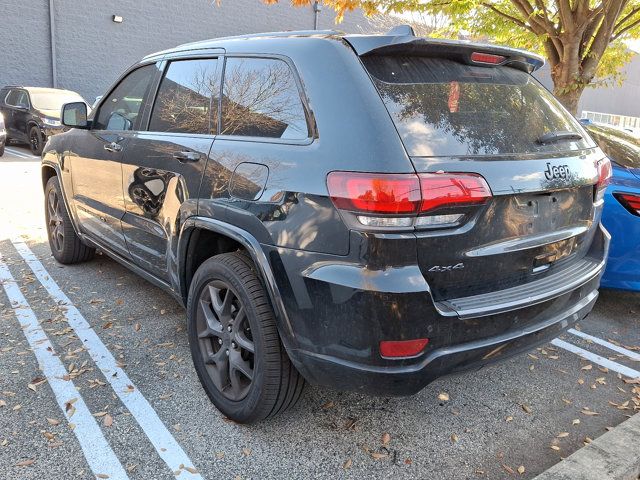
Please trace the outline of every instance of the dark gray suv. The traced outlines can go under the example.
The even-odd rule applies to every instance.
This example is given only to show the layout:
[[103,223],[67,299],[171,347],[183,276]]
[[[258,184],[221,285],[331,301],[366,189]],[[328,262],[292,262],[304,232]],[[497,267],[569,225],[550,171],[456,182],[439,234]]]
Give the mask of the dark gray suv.
[[306,382],[385,395],[411,395],[439,376],[503,359],[548,341],[590,313],[596,299],[610,238],[600,224],[603,190],[610,175],[610,163],[572,116],[530,74],[544,62],[533,54],[503,47],[420,38],[398,30],[387,36],[345,35],[330,31],[275,33],[203,41],[150,55],[127,71],[87,117],[83,102],[64,106],[62,123],[74,129],[51,138],[45,148],[42,167],[50,243],[54,258],[66,264],[90,259],[96,247],[175,296],[186,307],[189,339],[196,371],[211,400],[227,416],[239,422],[258,421],[294,405]]

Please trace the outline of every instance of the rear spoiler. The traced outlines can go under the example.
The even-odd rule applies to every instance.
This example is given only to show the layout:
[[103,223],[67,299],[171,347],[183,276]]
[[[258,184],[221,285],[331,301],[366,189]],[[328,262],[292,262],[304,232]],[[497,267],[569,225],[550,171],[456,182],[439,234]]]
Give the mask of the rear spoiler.
[[[480,64],[487,66],[497,66],[504,65],[516,68],[530,73],[542,67],[545,62],[543,57],[523,50],[500,46],[457,40],[450,40],[426,37],[419,37],[409,34],[401,35],[347,35],[342,38],[351,46],[358,56],[383,55],[407,55],[430,56],[452,59],[469,65]],[[477,61],[472,59],[473,54],[504,57],[505,58],[496,63],[492,62]]]

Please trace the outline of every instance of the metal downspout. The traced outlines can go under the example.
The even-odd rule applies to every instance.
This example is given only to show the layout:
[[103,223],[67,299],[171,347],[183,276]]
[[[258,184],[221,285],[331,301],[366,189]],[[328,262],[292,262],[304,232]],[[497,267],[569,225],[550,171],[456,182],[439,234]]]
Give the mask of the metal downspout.
[[313,5],[314,16],[314,20],[313,29],[317,31],[318,27],[319,14],[322,8],[318,1],[315,1]]
[[57,70],[56,57],[55,34],[55,21],[54,4],[54,0],[49,0],[49,9],[50,31],[51,62],[52,84],[53,88],[57,88]]

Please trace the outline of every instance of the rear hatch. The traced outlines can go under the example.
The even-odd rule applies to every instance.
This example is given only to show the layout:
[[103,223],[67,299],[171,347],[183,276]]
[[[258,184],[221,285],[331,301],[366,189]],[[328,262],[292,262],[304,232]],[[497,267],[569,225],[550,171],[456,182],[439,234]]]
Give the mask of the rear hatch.
[[[437,49],[429,48],[429,43],[419,39],[366,50],[361,57],[394,123],[417,174],[464,172],[483,176],[490,190],[487,200],[467,205],[443,202],[422,221],[415,223],[420,269],[429,283],[435,300],[440,302],[518,287],[569,268],[588,257],[597,224],[597,202],[598,162],[603,155],[578,123],[529,73],[539,64],[537,57],[528,58],[517,51],[483,49],[439,42]],[[517,295],[528,295],[519,289]]]

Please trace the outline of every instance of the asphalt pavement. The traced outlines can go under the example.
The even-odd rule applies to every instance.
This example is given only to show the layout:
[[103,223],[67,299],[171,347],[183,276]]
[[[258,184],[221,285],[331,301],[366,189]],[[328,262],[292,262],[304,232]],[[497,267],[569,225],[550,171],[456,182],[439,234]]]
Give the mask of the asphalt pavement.
[[169,296],[102,254],[81,265],[61,266],[52,259],[46,239],[39,159],[13,144],[0,159],[0,298],[0,471],[5,479],[36,479],[111,478],[154,479],[409,478],[532,478],[626,419],[640,408],[629,379],[640,376],[640,294],[603,291],[592,314],[558,341],[493,367],[440,379],[410,398],[380,398],[308,386],[297,406],[285,414],[253,426],[240,426],[224,418],[208,400],[197,379],[188,350],[184,310]]

